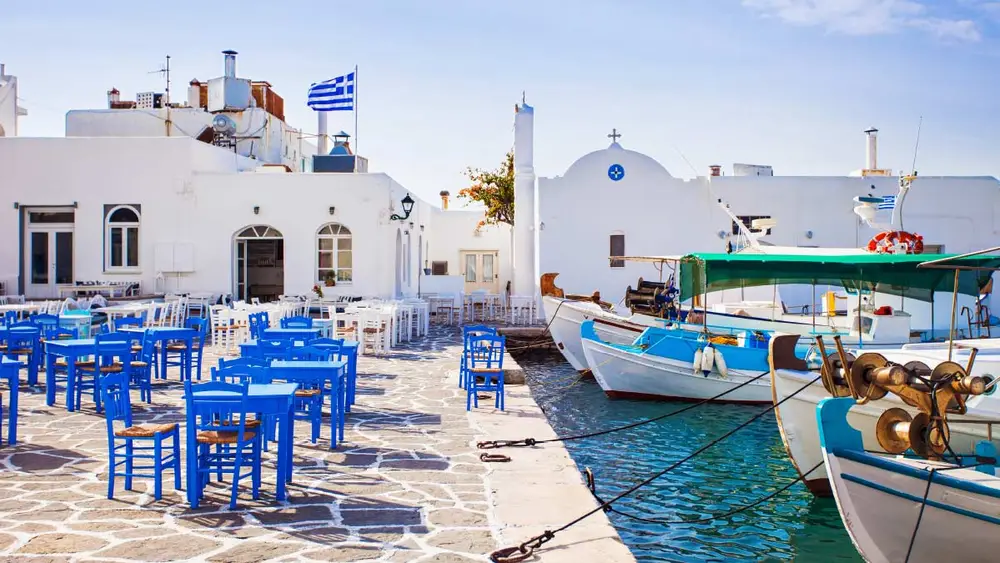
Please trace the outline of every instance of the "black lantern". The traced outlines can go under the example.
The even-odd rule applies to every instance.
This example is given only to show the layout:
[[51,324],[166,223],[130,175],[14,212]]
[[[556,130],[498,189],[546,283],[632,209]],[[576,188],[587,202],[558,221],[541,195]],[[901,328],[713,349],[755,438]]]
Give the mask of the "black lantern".
[[404,213],[403,217],[397,214],[392,214],[390,217],[391,220],[405,220],[410,216],[415,202],[408,193],[401,201],[402,207]]

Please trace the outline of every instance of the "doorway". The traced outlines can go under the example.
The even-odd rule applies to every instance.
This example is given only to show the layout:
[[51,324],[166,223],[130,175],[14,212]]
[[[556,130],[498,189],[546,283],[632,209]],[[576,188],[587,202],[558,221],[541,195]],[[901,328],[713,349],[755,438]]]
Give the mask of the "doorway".
[[499,293],[499,278],[496,268],[498,261],[498,251],[491,250],[489,251],[462,251],[460,256],[465,278],[465,290],[467,294],[478,290],[493,294]]
[[246,227],[236,235],[234,254],[234,292],[237,300],[249,301],[257,297],[261,302],[275,301],[284,291],[284,272],[283,237],[281,233],[272,227],[264,225]]
[[30,298],[60,298],[59,288],[72,285],[74,281],[74,234],[75,214],[73,208],[50,208],[32,209],[25,210],[24,260],[22,278],[25,282],[24,294]]

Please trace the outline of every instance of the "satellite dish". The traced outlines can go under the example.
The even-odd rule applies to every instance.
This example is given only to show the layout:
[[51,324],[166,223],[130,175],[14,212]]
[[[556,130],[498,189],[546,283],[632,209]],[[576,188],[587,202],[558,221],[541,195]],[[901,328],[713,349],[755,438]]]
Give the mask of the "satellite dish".
[[757,231],[762,231],[774,228],[778,222],[774,219],[770,218],[765,219],[761,218],[762,219],[754,219],[751,223],[751,228]]
[[233,136],[236,132],[236,122],[231,118],[222,114],[217,114],[212,121],[212,128],[217,134],[225,136]]

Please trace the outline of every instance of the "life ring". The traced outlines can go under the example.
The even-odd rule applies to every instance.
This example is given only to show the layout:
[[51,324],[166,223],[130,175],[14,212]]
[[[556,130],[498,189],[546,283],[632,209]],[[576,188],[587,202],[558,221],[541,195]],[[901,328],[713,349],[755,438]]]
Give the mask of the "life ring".
[[924,249],[923,236],[905,231],[884,231],[874,236],[869,242],[867,246],[868,251],[875,253],[896,253],[901,251],[906,254],[921,254]]

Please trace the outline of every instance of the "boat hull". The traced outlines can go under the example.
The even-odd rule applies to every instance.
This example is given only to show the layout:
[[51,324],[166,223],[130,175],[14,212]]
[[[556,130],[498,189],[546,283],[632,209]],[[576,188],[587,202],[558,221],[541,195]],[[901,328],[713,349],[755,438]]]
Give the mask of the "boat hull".
[[[956,469],[949,464],[924,460],[872,455],[854,448],[837,446],[836,425],[824,420],[824,462],[829,471],[832,489],[844,524],[856,548],[866,561],[873,563],[938,563],[942,561],[993,561],[1000,550],[1000,520],[997,516],[1000,505],[1000,481],[997,477],[968,468]],[[840,400],[824,403],[820,416],[840,415],[853,401],[849,399],[839,405],[833,404]],[[929,468],[950,469],[937,473],[928,489]],[[851,438],[846,432],[841,438],[845,442]]]
[[[778,369],[772,371],[771,382],[772,398],[775,404],[785,401],[774,409],[779,429],[785,448],[792,463],[800,476],[823,460],[816,415],[817,404],[830,395],[819,380],[803,389],[806,384],[817,376],[818,372],[802,372],[791,370]],[[905,408],[913,416],[919,411],[905,404],[895,395],[890,393],[882,399],[852,408],[847,416],[847,422],[861,433],[865,450],[884,451],[878,443],[875,431],[877,420],[886,409],[893,407]],[[951,434],[950,442],[956,451],[972,451],[976,442],[987,438],[986,425],[964,424],[952,421],[949,426]],[[827,497],[832,495],[830,483],[825,466],[821,465],[804,478],[804,483],[814,495]],[[989,410],[971,408],[962,418],[979,420],[996,419],[989,415]],[[1000,438],[992,441],[1000,448]]]
[[542,300],[543,310],[549,323],[549,331],[557,348],[574,369],[581,372],[587,371],[588,367],[583,351],[580,333],[580,328],[583,322],[591,319],[595,320],[595,330],[602,339],[608,342],[623,344],[630,344],[647,327],[629,321],[619,316],[602,310],[597,304],[554,297],[544,296]]
[[[701,371],[695,374],[692,361],[638,353],[589,338],[582,338],[584,353],[595,379],[609,397],[639,399],[699,401],[711,398],[731,390],[762,373],[731,369],[724,378],[715,370],[706,375]],[[766,404],[771,402],[770,391],[765,377],[725,395],[717,402],[752,404]]]

